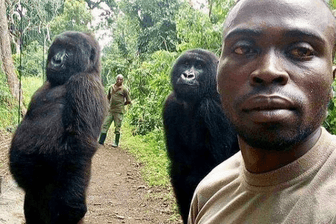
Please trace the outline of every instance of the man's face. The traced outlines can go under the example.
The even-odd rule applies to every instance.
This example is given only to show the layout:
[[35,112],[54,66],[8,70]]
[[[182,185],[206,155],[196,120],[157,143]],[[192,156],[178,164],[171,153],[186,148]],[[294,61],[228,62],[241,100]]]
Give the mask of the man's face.
[[123,82],[123,77],[119,76],[117,76],[116,83],[117,86],[121,86]]
[[326,115],[327,105],[331,97],[332,69],[332,55],[334,46],[335,34],[334,20],[327,7],[319,0],[241,0],[234,8],[227,19],[224,31],[224,43],[218,69],[218,90],[222,99],[223,108],[239,134],[249,145],[259,148],[279,150],[292,146],[303,140],[320,126]]

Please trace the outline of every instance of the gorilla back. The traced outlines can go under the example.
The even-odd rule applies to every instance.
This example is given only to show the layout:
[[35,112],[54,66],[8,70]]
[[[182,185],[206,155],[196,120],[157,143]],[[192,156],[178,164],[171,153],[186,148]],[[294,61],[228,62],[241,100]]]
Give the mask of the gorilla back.
[[217,57],[211,52],[199,49],[195,49],[186,52],[177,59],[172,70],[171,77],[173,87],[173,91],[166,100],[164,109],[163,116],[168,154],[171,161],[170,174],[177,201],[184,223],[187,223],[190,203],[195,189],[198,183],[217,165],[238,151],[237,137],[222,110],[219,95],[216,89],[216,73],[218,61]]
[[66,223],[71,224],[80,223],[86,212],[86,190],[90,178],[91,160],[98,147],[97,140],[107,107],[106,99],[100,77],[100,50],[97,41],[89,34],[78,32],[66,32],[56,37],[49,50],[47,64],[47,80],[43,85],[33,96],[26,115],[14,134],[10,150],[10,171],[20,187],[24,188],[25,194],[24,210],[27,224],[48,223]]

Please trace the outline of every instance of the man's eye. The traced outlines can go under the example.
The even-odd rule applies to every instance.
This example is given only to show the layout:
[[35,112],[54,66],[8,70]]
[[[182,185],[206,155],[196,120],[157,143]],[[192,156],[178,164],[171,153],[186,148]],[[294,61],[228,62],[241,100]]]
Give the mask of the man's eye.
[[308,60],[312,58],[317,53],[310,43],[303,42],[293,44],[288,50],[288,54],[290,58],[291,57],[295,60]]
[[293,57],[298,58],[303,58],[301,59],[308,58],[309,58],[314,55],[314,50],[309,48],[303,47],[297,47],[299,48],[295,48],[290,51],[290,53]]
[[236,47],[234,50],[235,53],[239,55],[246,55],[255,53],[255,52],[252,48],[245,46],[238,46],[240,47]]

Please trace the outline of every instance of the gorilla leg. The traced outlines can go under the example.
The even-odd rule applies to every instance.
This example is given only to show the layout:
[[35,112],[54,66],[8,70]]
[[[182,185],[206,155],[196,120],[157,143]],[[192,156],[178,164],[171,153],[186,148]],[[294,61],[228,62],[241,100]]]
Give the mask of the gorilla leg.
[[24,205],[24,211],[26,222],[26,224],[42,224],[46,223],[41,219],[41,212],[38,205],[39,201],[37,197],[35,196],[34,198],[34,194],[29,192],[26,192],[25,196]]
[[[84,197],[80,198],[76,198],[75,200],[71,201],[69,199],[69,195],[67,195],[67,200],[65,200],[61,198],[54,198],[50,203],[52,209],[55,210],[52,214],[51,219],[51,224],[79,224],[87,211],[87,207],[86,206]],[[61,194],[56,194],[59,195]],[[57,211],[59,212],[54,212]]]
[[[82,177],[86,176],[82,173],[78,173],[78,169],[74,169],[77,171],[72,173],[67,168],[68,172],[62,176],[63,179],[61,185],[58,185],[53,194],[49,203],[51,211],[51,224],[78,224],[84,216],[87,211],[86,200],[85,201],[86,194],[85,190],[87,185],[88,180]],[[87,171],[88,175],[91,172]]]

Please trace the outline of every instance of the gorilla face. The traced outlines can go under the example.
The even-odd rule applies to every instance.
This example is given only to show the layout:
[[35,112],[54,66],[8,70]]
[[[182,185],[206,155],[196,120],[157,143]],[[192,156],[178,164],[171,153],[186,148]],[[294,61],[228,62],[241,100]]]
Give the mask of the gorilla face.
[[58,36],[50,47],[47,62],[47,79],[53,86],[65,84],[71,76],[75,75],[84,71],[91,71],[97,64],[97,49],[99,49],[99,46],[92,45],[92,43],[89,43],[90,38],[86,38],[87,34],[75,32],[67,32]]
[[188,100],[199,99],[205,96],[210,94],[214,94],[212,90],[216,90],[215,83],[215,78],[217,65],[218,61],[216,56],[209,52],[199,49],[194,49],[196,50],[187,51],[177,59],[172,71],[172,81],[173,87],[177,97],[180,99],[188,101]]

